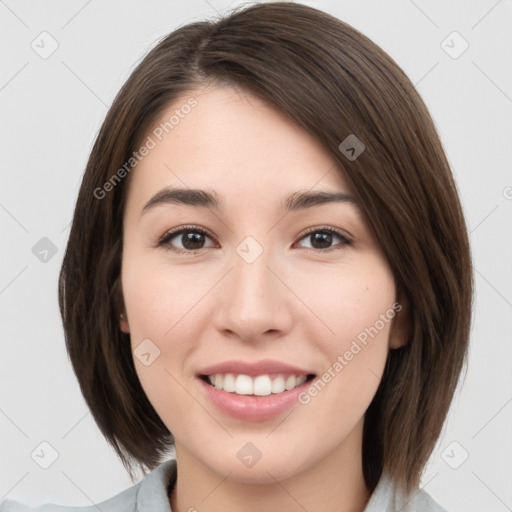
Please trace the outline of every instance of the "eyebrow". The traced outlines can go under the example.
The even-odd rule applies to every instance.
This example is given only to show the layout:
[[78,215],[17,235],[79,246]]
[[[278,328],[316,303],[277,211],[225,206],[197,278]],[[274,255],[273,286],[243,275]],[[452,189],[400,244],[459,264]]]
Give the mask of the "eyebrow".
[[[144,206],[141,215],[159,205],[170,204],[180,204],[210,209],[218,211],[223,209],[223,203],[214,191],[209,191],[197,189],[183,189],[166,187],[155,194]],[[313,192],[305,191],[297,191],[288,196],[282,204],[282,209],[286,212],[302,210],[316,206],[331,203],[343,203],[348,202],[357,205],[356,200],[351,196],[345,193],[339,192],[319,191]]]

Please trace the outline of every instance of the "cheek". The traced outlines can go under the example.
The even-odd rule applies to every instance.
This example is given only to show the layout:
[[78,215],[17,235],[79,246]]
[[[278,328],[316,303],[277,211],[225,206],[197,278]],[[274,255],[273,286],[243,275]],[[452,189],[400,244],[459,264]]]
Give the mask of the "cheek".
[[[190,356],[199,346],[202,332],[207,329],[211,316],[205,314],[204,307],[208,300],[208,293],[219,277],[213,276],[200,277],[201,271],[192,272],[191,267],[185,268],[171,265],[140,256],[132,260],[126,259],[122,277],[123,290],[130,328],[130,336],[135,368],[141,384],[148,398],[161,417],[174,424],[175,419],[186,414],[192,405],[190,395],[184,391],[184,376],[188,375],[187,366]],[[174,404],[170,408],[170,399]]]
[[[301,403],[317,408],[320,429],[324,435],[328,435],[330,421],[335,419],[341,429],[348,429],[363,416],[377,389],[381,379],[389,349],[389,335],[395,312],[394,308],[396,291],[392,274],[386,265],[380,260],[375,260],[371,265],[346,267],[335,273],[329,272],[321,279],[316,276],[307,290],[308,297],[315,298],[315,310],[327,328],[322,329],[323,336],[310,336],[324,356],[324,370],[315,380],[303,397]],[[320,293],[320,286],[324,292]]]
[[[323,354],[324,373],[317,376],[318,384],[315,389],[323,396],[322,402],[328,404],[326,409],[346,417],[347,411],[351,411],[356,415],[363,414],[374,394],[382,376],[389,349],[389,337],[392,323],[395,313],[394,305],[396,292],[393,275],[385,264],[379,259],[369,264],[345,267],[334,273],[331,269],[309,281],[309,286],[301,289],[318,318],[312,317],[310,325],[311,332],[308,337],[315,345],[317,350]],[[322,392],[325,387],[331,391]],[[322,327],[318,330],[319,320]]]
[[128,259],[125,263],[122,276],[124,298],[129,320],[132,343],[144,338],[154,338],[161,343],[175,334],[176,331],[182,330],[189,316],[193,316],[193,309],[205,292],[206,284],[202,285],[199,279],[191,281],[190,275],[185,272],[179,272],[168,265],[164,266],[160,263],[150,264],[140,263],[144,261],[141,257],[138,265],[134,265]]
[[302,279],[301,292],[305,305],[315,314],[310,316],[316,327],[322,325],[320,340],[325,346],[331,346],[338,350],[344,349],[350,342],[358,337],[364,341],[364,333],[376,326],[381,338],[387,337],[389,330],[391,318],[382,319],[394,305],[396,292],[393,275],[381,259],[374,258],[373,260],[361,262],[356,265],[346,265],[337,269],[327,267],[307,280]]
[[130,260],[126,259],[122,276],[123,290],[130,328],[130,336],[136,373],[147,397],[166,425],[171,426],[174,433],[180,433],[181,417],[188,417],[190,421],[194,421],[194,416],[188,416],[190,410],[200,417],[200,411],[194,409],[194,404],[189,395],[183,388],[182,366],[194,344],[191,340],[200,339],[196,336],[198,308],[193,308],[205,292],[199,283],[192,285],[183,272],[170,272],[169,265],[165,268],[158,264],[141,264],[141,257],[138,265],[132,265]]

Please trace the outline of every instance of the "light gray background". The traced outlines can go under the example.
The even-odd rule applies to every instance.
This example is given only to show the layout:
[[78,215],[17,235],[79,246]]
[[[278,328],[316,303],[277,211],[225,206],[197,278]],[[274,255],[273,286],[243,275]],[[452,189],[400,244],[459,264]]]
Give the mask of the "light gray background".
[[[0,44],[2,60],[0,81],[2,184],[0,191],[1,251],[0,282],[1,324],[0,495],[33,504],[48,502],[79,505],[101,502],[133,484],[99,432],[83,400],[66,354],[57,301],[57,279],[81,176],[94,138],[114,96],[137,62],[159,39],[180,25],[222,13],[240,3],[222,0],[152,1],[141,2],[83,0],[36,2],[0,0]],[[305,1],[348,22],[384,48],[410,76],[432,113],[455,173],[470,230],[474,257],[476,291],[469,368],[465,382],[455,399],[443,435],[421,482],[425,489],[450,512],[512,511],[512,391],[511,360],[512,297],[511,238],[512,200],[512,77],[510,56],[512,47],[512,4],[511,0],[453,1],[400,0],[332,1]],[[57,252],[44,263],[31,250],[43,236],[55,244]],[[45,30],[59,43],[56,51],[44,60],[30,45],[49,50],[51,41],[39,35]],[[452,58],[464,42],[449,34],[456,30],[470,45],[459,58]],[[36,463],[50,462],[51,452],[42,442],[50,443],[59,456],[47,470]]]

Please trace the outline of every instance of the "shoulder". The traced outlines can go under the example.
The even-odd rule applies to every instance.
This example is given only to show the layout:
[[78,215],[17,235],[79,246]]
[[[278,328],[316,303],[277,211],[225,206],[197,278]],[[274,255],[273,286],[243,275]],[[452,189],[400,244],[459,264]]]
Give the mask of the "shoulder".
[[47,503],[33,507],[18,501],[10,499],[5,499],[0,502],[0,512],[96,512],[100,510],[104,512],[134,512],[138,510],[152,510],[156,512],[172,512],[168,503],[167,485],[176,483],[176,465],[175,460],[169,460],[156,468],[145,476],[140,482],[110,498],[100,503],[79,507]]
[[391,479],[384,473],[380,479],[376,488],[371,496],[368,504],[364,512],[392,512],[400,510],[402,512],[449,512],[440,505],[423,489],[418,489],[411,495],[406,496],[399,492]]
[[48,503],[33,507],[27,505],[19,501],[8,499],[3,500],[0,504],[0,512],[89,512],[98,511],[98,507],[103,512],[112,512],[123,511],[130,512],[135,511],[136,497],[141,484],[139,483],[100,503],[82,507],[61,505]]
[[415,501],[416,505],[416,510],[419,512],[449,512],[439,505],[427,492],[421,489],[417,493]]

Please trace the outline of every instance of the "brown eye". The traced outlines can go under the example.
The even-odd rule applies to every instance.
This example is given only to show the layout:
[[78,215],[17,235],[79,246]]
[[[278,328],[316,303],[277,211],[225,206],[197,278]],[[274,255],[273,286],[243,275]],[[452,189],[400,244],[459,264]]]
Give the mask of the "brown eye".
[[[341,248],[352,243],[347,237],[335,229],[328,227],[322,228],[315,228],[309,231],[304,235],[302,236],[301,240],[305,239],[309,239],[311,243],[311,247],[305,247],[308,249],[312,249],[322,251],[326,251],[333,249]],[[340,241],[332,247],[332,243],[337,239]]]
[[204,244],[206,239],[210,239],[209,235],[202,229],[191,226],[191,227],[180,228],[167,233],[159,242],[157,246],[164,246],[168,249],[178,252],[194,252],[206,248]]

